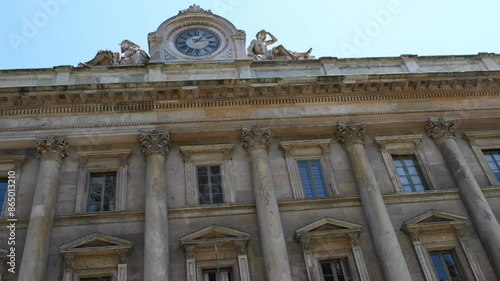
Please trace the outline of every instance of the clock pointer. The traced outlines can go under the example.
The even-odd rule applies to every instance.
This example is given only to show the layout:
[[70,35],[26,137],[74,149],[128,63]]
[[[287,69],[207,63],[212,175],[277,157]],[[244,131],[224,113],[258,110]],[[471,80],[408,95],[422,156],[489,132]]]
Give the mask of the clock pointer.
[[197,39],[193,39],[194,44],[195,43],[198,43],[203,37],[206,33],[206,31]]

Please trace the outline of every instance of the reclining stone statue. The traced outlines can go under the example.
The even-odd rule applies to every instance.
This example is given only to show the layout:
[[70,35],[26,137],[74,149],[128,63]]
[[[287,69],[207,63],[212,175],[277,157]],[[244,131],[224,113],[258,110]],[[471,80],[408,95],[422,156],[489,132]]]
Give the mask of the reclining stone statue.
[[149,55],[136,44],[129,40],[123,40],[120,45],[121,45],[121,52],[114,52],[110,50],[102,50],[98,51],[95,57],[91,60],[87,62],[83,62],[78,64],[78,66],[88,66],[86,67],[95,66],[120,65],[138,65],[147,63],[150,59]]
[[[302,59],[308,59],[312,51],[311,47],[307,52],[295,52],[288,50],[282,45],[275,47],[270,50],[267,49],[267,46],[274,44],[278,41],[276,37],[272,34],[264,30],[260,30],[256,35],[256,39],[252,40],[249,47],[247,48],[248,56],[249,57],[255,60],[264,60],[287,59],[295,60]],[[271,39],[266,41],[268,34]]]

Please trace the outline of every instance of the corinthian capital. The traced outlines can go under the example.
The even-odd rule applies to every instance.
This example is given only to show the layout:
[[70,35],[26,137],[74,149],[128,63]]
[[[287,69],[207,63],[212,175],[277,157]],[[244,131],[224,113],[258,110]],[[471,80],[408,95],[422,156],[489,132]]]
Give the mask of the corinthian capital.
[[348,123],[338,123],[336,132],[337,140],[347,146],[354,143],[359,143],[364,144],[365,139],[365,135],[366,125],[362,124],[355,124],[350,122]]
[[65,137],[57,138],[53,136],[49,136],[45,138],[36,138],[36,157],[39,159],[52,159],[56,160],[60,162],[68,155],[67,148],[67,142]]
[[148,133],[143,133],[140,135],[141,149],[142,153],[147,157],[149,155],[153,153],[161,153],[166,157],[168,153],[170,146],[170,134],[168,131],[160,132],[155,130]]
[[270,140],[270,136],[271,132],[270,127],[258,126],[252,126],[248,127],[242,127],[242,147],[247,151],[249,151],[258,148],[262,148],[268,150],[271,144]]
[[450,120],[442,118],[437,119],[432,117],[429,121],[426,127],[426,131],[428,136],[436,142],[438,143],[442,141],[447,138],[451,138],[455,137],[456,124],[455,120]]

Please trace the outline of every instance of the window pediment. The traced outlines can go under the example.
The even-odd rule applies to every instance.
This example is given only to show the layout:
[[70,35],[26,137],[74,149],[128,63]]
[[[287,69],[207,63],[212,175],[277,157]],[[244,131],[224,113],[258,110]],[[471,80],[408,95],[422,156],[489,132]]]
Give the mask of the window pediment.
[[402,229],[404,232],[408,232],[412,230],[431,230],[447,228],[451,228],[455,226],[459,227],[463,227],[467,218],[462,216],[450,213],[437,210],[430,210],[413,218],[407,221],[403,224]]
[[250,238],[250,234],[233,229],[225,227],[218,225],[213,225],[200,230],[195,232],[191,234],[185,236],[180,239],[183,246],[191,245],[210,246],[216,244],[227,242],[246,241],[247,243]]
[[349,234],[357,234],[361,231],[362,227],[361,225],[349,222],[331,218],[326,217],[303,227],[295,231],[295,238],[299,241],[304,237],[309,237],[313,239],[330,238],[335,238],[344,239],[349,237]]
[[83,254],[88,253],[94,255],[108,252],[112,252],[116,253],[116,251],[121,250],[126,250],[130,251],[132,247],[132,242],[122,239],[110,236],[100,233],[95,233],[69,243],[60,246],[60,252],[64,254],[65,253],[78,253]]

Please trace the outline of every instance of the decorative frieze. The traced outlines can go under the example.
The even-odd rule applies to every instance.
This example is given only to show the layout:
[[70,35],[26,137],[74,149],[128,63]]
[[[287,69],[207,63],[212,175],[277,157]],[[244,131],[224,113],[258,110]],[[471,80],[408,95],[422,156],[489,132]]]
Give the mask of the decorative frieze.
[[[289,99],[285,103],[338,102],[356,102],[376,100],[391,100],[474,97],[499,96],[500,79],[475,78],[471,79],[454,79],[444,78],[422,79],[399,79],[391,81],[348,81],[330,82],[320,81],[274,86],[253,87],[258,80],[246,82],[228,86],[198,85],[196,89],[188,89],[184,86],[163,83],[155,89],[136,89],[132,91],[128,89],[88,89],[81,86],[77,89],[66,89],[54,87],[50,92],[45,90],[38,92],[32,91],[29,96],[20,96],[16,94],[22,89],[13,89],[5,93],[0,100],[0,115],[65,114],[72,113],[134,111],[175,108],[192,108],[212,106],[221,106],[277,104],[283,104],[283,98]],[[265,98],[265,100],[254,98]]]
[[68,155],[67,148],[68,145],[65,137],[57,138],[53,136],[49,136],[45,138],[36,138],[36,157],[39,159],[53,159],[60,162]]
[[347,146],[348,146],[354,143],[360,143],[364,145],[366,125],[362,124],[356,124],[352,122],[347,123],[338,123],[336,132],[337,140]]
[[443,118],[434,118],[429,120],[429,121],[425,128],[428,136],[436,142],[439,143],[445,139],[450,138],[455,138],[456,122],[457,121]]
[[268,150],[271,145],[270,137],[271,131],[270,127],[266,126],[254,126],[250,127],[242,127],[242,146],[246,151],[250,151],[256,149],[263,149]]
[[143,133],[140,135],[141,151],[146,157],[152,153],[161,153],[166,157],[168,153],[170,146],[170,134],[168,131],[162,132],[155,130],[149,133]]

